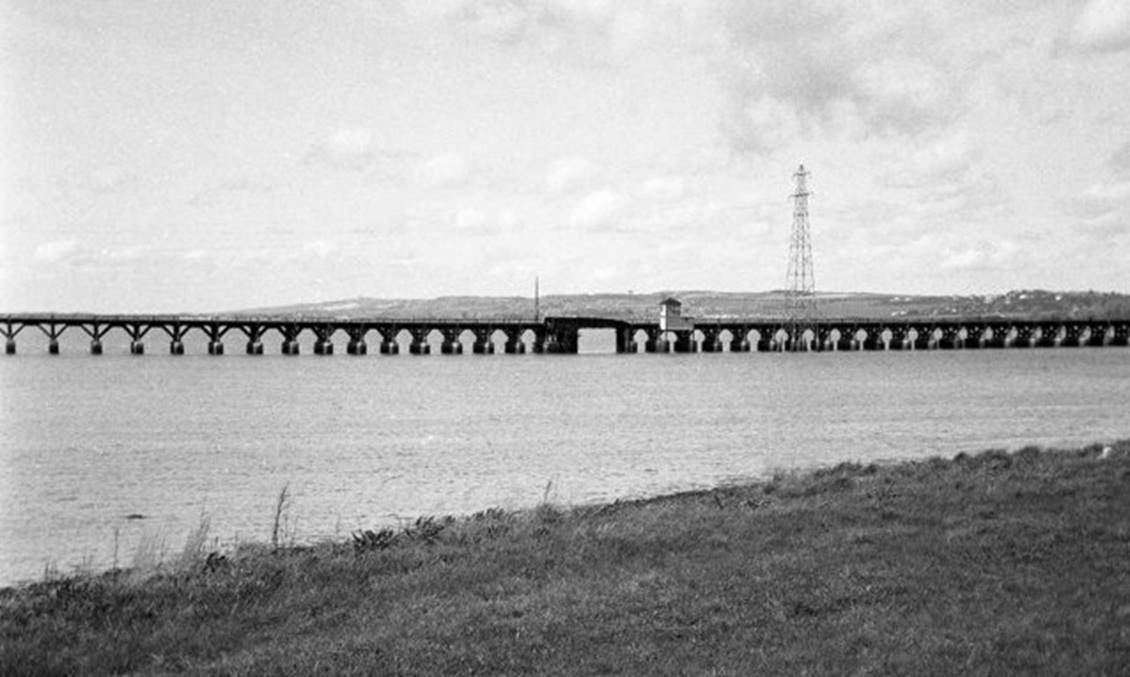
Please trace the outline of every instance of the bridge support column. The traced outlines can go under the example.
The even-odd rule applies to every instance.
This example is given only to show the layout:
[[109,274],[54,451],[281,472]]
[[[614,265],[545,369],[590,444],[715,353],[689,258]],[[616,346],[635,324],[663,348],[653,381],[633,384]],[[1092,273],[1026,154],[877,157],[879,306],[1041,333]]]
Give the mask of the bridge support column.
[[868,351],[883,351],[887,350],[887,344],[883,335],[887,328],[880,326],[873,327],[864,327],[867,333],[867,337],[863,342],[863,350]]
[[296,339],[289,339],[289,338],[283,341],[281,351],[283,355],[294,356],[300,355],[301,350],[299,341]]
[[668,343],[661,332],[657,329],[647,330],[647,338],[644,347],[646,353],[668,353]]
[[718,353],[724,351],[724,346],[720,336],[720,332],[717,330],[705,331],[701,345],[701,351],[704,353]]
[[524,354],[526,351],[526,347],[521,337],[523,333],[520,331],[513,331],[507,334],[507,338],[504,347],[504,352],[507,354]]
[[185,351],[184,344],[179,340],[172,340],[170,343],[170,355],[184,355]]
[[475,340],[472,349],[474,354],[483,355],[490,355],[495,353],[495,347],[491,339],[491,331],[487,330],[475,331]]
[[756,346],[757,352],[770,352],[778,350],[779,347],[776,340],[770,335],[766,334],[761,336],[757,342]]
[[399,354],[399,345],[395,338],[383,338],[379,348],[380,354],[385,355],[395,355]]
[[135,355],[144,355],[145,351],[145,346],[143,342],[139,340],[133,340],[130,344],[130,354]]
[[745,332],[737,331],[731,331],[733,337],[730,343],[730,352],[749,352],[751,348],[751,345]]
[[694,338],[693,332],[689,331],[675,331],[674,352],[679,353],[694,353],[697,349],[697,342]]
[[1130,346],[1130,325],[1122,324],[1116,324],[1113,328],[1113,335],[1110,341],[1107,345],[1116,346]]
[[217,340],[211,340],[208,344],[208,354],[215,356],[222,356],[224,353],[224,346],[222,342]]
[[412,340],[409,349],[410,354],[415,355],[430,355],[430,346],[427,341],[428,335],[430,331],[417,330],[412,332]]
[[14,339],[8,338],[5,345],[5,353],[8,355],[15,355],[17,351],[16,348],[16,342]]
[[1090,327],[1090,335],[1087,341],[1087,345],[1095,347],[1104,347],[1110,344],[1111,333],[1106,326],[1099,326],[1098,325]]
[[638,346],[634,338],[635,331],[630,328],[616,329],[616,353],[621,354],[633,354],[637,352]]
[[347,354],[360,356],[367,354],[367,346],[366,341],[354,338],[351,338],[347,345]]
[[92,339],[90,346],[90,355],[103,355],[103,346],[102,342],[98,339]]
[[912,343],[912,350],[930,350],[937,347],[934,336],[934,327],[913,327],[916,335]]
[[251,355],[264,355],[264,348],[262,342],[258,340],[252,339],[246,345],[246,354]]
[[1036,338],[1034,343],[1035,347],[1057,347],[1060,341],[1059,336],[1059,327],[1051,325],[1039,327],[1039,334]]
[[443,340],[441,344],[441,354],[446,355],[459,355],[463,353],[463,346],[459,339],[460,331],[449,331],[443,331]]
[[320,338],[315,341],[314,348],[314,355],[325,355],[329,356],[334,354],[334,345],[331,340],[324,338]]

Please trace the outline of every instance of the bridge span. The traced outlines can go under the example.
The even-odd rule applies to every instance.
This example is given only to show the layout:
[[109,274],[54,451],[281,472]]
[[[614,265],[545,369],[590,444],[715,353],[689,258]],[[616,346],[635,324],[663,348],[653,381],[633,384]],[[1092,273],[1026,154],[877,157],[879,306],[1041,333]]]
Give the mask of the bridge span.
[[209,355],[224,355],[227,335],[242,334],[246,354],[262,355],[267,334],[278,334],[282,355],[299,355],[304,334],[313,338],[313,353],[332,356],[338,334],[345,336],[347,354],[367,355],[369,334],[379,335],[379,353],[392,356],[400,352],[401,338],[406,337],[410,354],[425,355],[431,353],[430,336],[439,335],[442,354],[462,354],[462,336],[469,332],[473,336],[472,353],[493,355],[499,334],[504,353],[577,353],[579,331],[586,329],[610,329],[616,333],[616,353],[655,352],[695,352],[901,350],[1107,346],[1130,345],[1130,318],[1117,319],[1075,318],[975,318],[822,319],[798,324],[783,318],[697,318],[693,330],[661,331],[659,323],[596,317],[549,316],[542,319],[368,318],[308,316],[190,315],[0,314],[0,333],[5,337],[5,354],[17,353],[17,337],[27,329],[45,334],[48,354],[60,353],[60,338],[66,331],[81,332],[89,338],[89,353],[97,355],[103,353],[103,340],[112,330],[126,334],[130,354],[144,355],[147,335],[164,334],[171,355],[185,354],[185,336],[194,331],[205,336]]

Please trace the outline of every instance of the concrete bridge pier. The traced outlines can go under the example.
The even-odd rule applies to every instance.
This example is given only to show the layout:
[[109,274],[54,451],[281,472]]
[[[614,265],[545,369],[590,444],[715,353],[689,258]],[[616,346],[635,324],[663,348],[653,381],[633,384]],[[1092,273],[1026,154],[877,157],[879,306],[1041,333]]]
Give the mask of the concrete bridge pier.
[[1034,345],[1037,347],[1057,347],[1060,341],[1059,336],[1059,327],[1056,325],[1041,325],[1037,330],[1037,334]]
[[959,349],[964,347],[964,340],[961,334],[961,328],[955,327],[949,327],[942,330],[942,335],[937,344],[940,349]]
[[88,324],[83,323],[80,327],[91,339],[90,350],[90,355],[103,355],[103,350],[102,337],[108,332],[110,328],[95,322]]
[[865,328],[867,335],[863,342],[863,349],[867,351],[883,351],[887,350],[888,345],[884,335],[887,330],[886,326],[873,326]]
[[301,352],[300,343],[298,338],[301,333],[302,329],[295,325],[283,326],[277,329],[283,336],[283,341],[281,347],[281,354],[289,356],[298,356]]
[[638,345],[634,339],[635,329],[630,328],[621,328],[616,330],[616,353],[621,354],[635,354],[638,350]]
[[1010,346],[1010,339],[1008,335],[1008,328],[998,328],[994,326],[989,328],[991,335],[986,334],[983,338],[983,348],[990,349],[1003,349]]
[[525,345],[522,340],[522,330],[514,330],[506,333],[506,341],[504,344],[504,352],[507,354],[524,354],[526,350]]
[[697,351],[698,343],[695,339],[693,331],[676,331],[673,347],[675,353],[693,353]]
[[934,348],[934,328],[929,326],[916,325],[909,328],[908,331],[914,331],[914,337],[911,343],[911,350],[930,350]]
[[1090,334],[1087,340],[1087,345],[1094,347],[1104,347],[1110,344],[1110,340],[1113,336],[1113,333],[1107,325],[1090,325],[1089,329]]
[[703,337],[701,344],[701,351],[705,353],[718,353],[724,351],[724,346],[720,336],[720,330],[715,327],[710,329],[702,329]]
[[[66,329],[66,325],[61,326],[51,321],[45,326],[41,324],[36,326],[49,338],[48,347],[48,353],[52,355],[56,355],[60,353],[59,338]],[[15,351],[15,344],[14,339],[19,330],[13,331],[10,330],[11,325],[9,325],[9,331],[4,333],[12,340],[12,355]]]
[[740,327],[737,328],[730,328],[731,335],[730,348],[730,352],[749,352],[752,347],[748,338],[748,329]]
[[964,328],[965,336],[960,347],[968,349],[984,349],[988,342],[986,335],[986,327],[979,325],[971,325]]
[[495,353],[495,347],[491,339],[492,332],[494,331],[490,329],[474,330],[475,339],[472,348],[473,354],[482,355],[490,355]]
[[377,330],[381,337],[381,341],[378,350],[381,355],[395,355],[399,354],[399,344],[397,340],[399,329],[393,326],[387,326],[383,328],[378,327]]
[[334,345],[332,341],[332,336],[334,329],[331,327],[326,327],[322,328],[313,328],[316,338],[314,346],[314,355],[334,355]]
[[888,350],[894,350],[898,351],[909,350],[913,348],[912,343],[909,338],[909,328],[904,326],[895,326],[890,328],[890,339],[888,343]]
[[1061,347],[1079,347],[1085,345],[1085,327],[1072,323],[1064,327],[1063,339],[1060,344]]
[[[170,339],[170,344],[169,351],[171,355],[184,355],[184,350],[183,337],[188,329],[176,323],[169,325],[161,324],[157,326],[168,335]],[[140,341],[140,334],[136,339]]]
[[16,341],[12,338],[7,338],[5,345],[5,353],[8,355],[15,355],[17,351],[16,348]]
[[1012,341],[1010,347],[1025,348],[1029,348],[1034,347],[1035,341],[1033,328],[1029,325],[1025,324],[1021,324],[1015,327],[1015,336]]
[[207,325],[201,328],[208,335],[208,354],[214,356],[222,356],[224,353],[224,346],[222,342],[223,335],[232,328],[230,327],[222,327],[217,324]]
[[365,330],[359,329],[351,329],[346,331],[349,336],[349,340],[347,344],[347,354],[359,356],[367,354],[367,345],[364,339]]
[[1130,324],[1117,324],[1113,326],[1111,338],[1107,345],[1116,346],[1130,346]]
[[646,353],[667,353],[669,346],[667,341],[657,327],[656,329],[646,329],[647,336],[644,347]]
[[410,354],[415,355],[430,355],[430,346],[427,341],[427,337],[431,330],[423,330],[417,329],[411,331],[412,335],[412,340],[409,347]]
[[443,338],[441,345],[441,354],[446,355],[461,355],[463,352],[463,346],[459,339],[459,335],[461,334],[461,330],[442,330]]
[[247,325],[238,325],[237,327],[247,336],[248,340],[245,349],[246,355],[263,355],[264,351],[262,341],[263,329],[260,325],[251,324]]
[[130,347],[130,355],[144,355],[145,351],[145,347],[144,343],[140,340],[131,340]]
[[779,346],[775,337],[777,329],[763,331],[759,333],[759,337],[756,346],[757,352],[772,352],[778,350]]

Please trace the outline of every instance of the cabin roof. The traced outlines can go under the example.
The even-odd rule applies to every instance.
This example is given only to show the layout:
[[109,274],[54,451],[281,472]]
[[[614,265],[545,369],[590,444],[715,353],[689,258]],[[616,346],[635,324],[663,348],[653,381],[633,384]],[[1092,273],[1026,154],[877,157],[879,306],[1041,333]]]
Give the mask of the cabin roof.
[[682,303],[673,297],[669,297],[659,303],[662,306],[669,306],[681,307]]

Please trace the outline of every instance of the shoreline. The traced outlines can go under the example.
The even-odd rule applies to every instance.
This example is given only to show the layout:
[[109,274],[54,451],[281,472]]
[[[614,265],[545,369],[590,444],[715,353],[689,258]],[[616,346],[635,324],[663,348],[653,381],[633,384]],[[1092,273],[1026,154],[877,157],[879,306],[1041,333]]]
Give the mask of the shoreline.
[[1,671],[5,674],[187,670],[243,674],[275,671],[390,672],[417,674],[476,671],[499,673],[830,671],[1114,672],[1129,659],[1124,628],[1130,621],[1130,444],[1129,440],[1068,450],[1023,449],[880,464],[847,463],[809,471],[778,474],[768,480],[567,509],[547,503],[525,511],[486,510],[464,518],[421,518],[407,528],[365,530],[344,541],[289,547],[250,544],[228,554],[187,547],[180,561],[147,573],[124,570],[0,588]]

